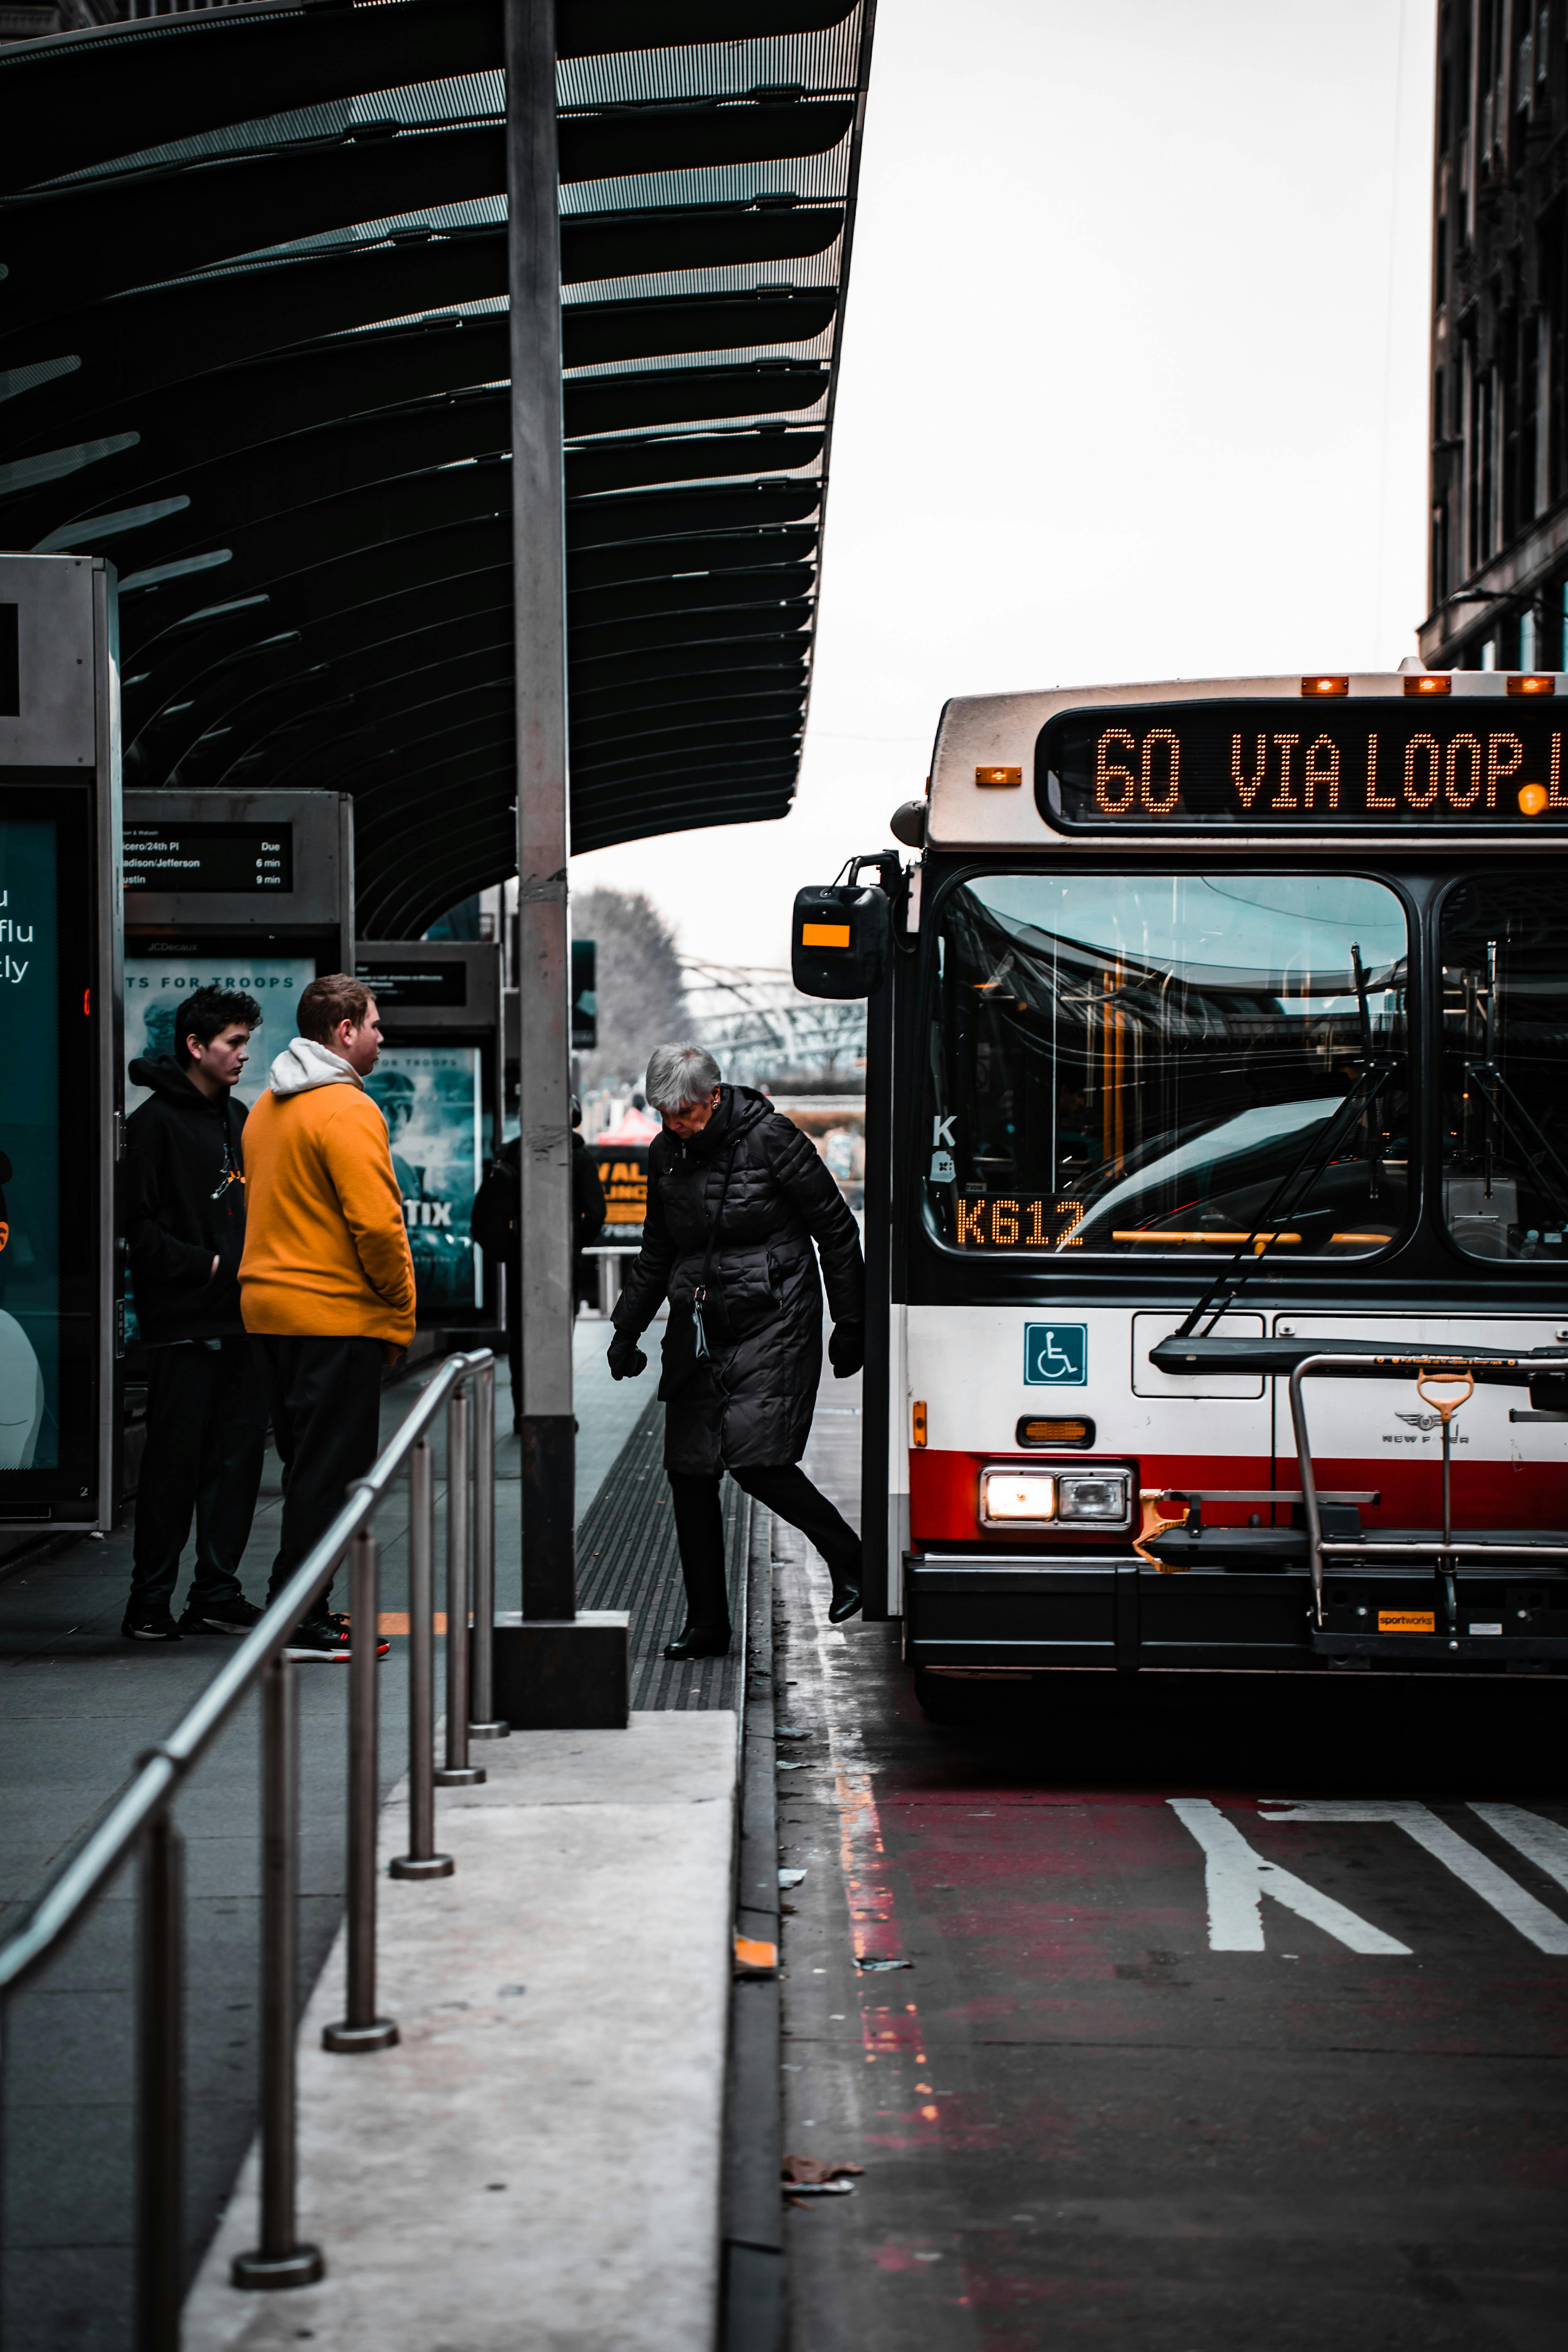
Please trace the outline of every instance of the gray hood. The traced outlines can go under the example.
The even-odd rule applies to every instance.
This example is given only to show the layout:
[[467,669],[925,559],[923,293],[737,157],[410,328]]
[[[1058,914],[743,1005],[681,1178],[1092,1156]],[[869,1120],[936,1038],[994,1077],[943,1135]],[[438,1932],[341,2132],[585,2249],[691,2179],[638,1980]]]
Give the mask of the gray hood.
[[314,1041],[296,1036],[272,1062],[269,1076],[270,1091],[284,1098],[328,1085],[347,1084],[363,1090],[363,1080],[343,1058]]

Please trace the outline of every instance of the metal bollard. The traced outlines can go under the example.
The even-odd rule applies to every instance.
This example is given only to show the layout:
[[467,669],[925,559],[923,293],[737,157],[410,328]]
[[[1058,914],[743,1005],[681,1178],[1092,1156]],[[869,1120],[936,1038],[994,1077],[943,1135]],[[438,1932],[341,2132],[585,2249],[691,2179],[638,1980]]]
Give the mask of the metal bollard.
[[140,1864],[138,2032],[136,2352],[179,2352],[184,2255],[183,2075],[184,1907],[184,1840],[169,1811],[155,1814],[143,1833]]
[[390,1874],[402,1879],[427,1879],[452,1874],[452,1858],[435,1853],[433,1727],[435,1492],[432,1451],[427,1438],[420,1438],[411,1452],[409,1465],[409,1714],[410,1853],[390,1862]]
[[468,1786],[485,1781],[485,1769],[468,1761],[469,1674],[469,1556],[471,1529],[470,1452],[471,1404],[464,1386],[454,1389],[447,1406],[447,1499],[446,1763],[433,1773],[437,1787]]
[[508,1737],[510,1726],[494,1717],[493,1684],[493,1647],[495,1608],[495,1366],[493,1360],[479,1370],[474,1381],[473,1633],[470,1652],[470,1738],[493,1738]]
[[350,1657],[348,1812],[347,2014],[343,2021],[322,2029],[322,2046],[330,2052],[347,2053],[382,2050],[397,2042],[399,2031],[395,2021],[376,2016],[376,1845],[379,1806],[377,1712],[378,1542],[367,1528],[353,1538],[350,1553],[352,1649]]
[[269,1662],[263,1681],[263,1808],[261,2111],[262,2166],[260,2247],[234,2260],[230,2274],[237,2288],[288,2288],[313,2284],[324,2274],[324,2263],[319,2248],[297,2242],[296,2001],[298,1969],[298,1700],[295,1666],[281,1652]]

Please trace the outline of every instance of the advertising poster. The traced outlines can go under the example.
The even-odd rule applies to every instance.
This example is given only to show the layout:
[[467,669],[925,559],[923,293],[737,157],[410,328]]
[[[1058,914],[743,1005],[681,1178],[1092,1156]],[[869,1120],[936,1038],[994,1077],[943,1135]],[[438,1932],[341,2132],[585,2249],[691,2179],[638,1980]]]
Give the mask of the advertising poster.
[[468,1232],[472,1205],[483,1171],[481,1055],[478,1045],[386,1047],[365,1086],[386,1117],[416,1280],[417,1311],[421,1319],[437,1319],[443,1311],[483,1305],[482,1265]]
[[[55,1469],[60,1461],[61,1197],[58,1006],[58,829],[46,819],[0,819],[0,1472]],[[77,1171],[76,1198],[91,1197],[84,1171]]]
[[[234,1093],[248,1109],[264,1091],[270,1063],[296,1034],[295,1008],[303,991],[316,975],[315,959],[220,952],[149,957],[128,952],[124,964],[126,1071],[137,1058],[172,1057],[180,1003],[201,988],[216,985],[251,994],[262,1007],[262,1024],[253,1034],[249,1060]],[[150,1097],[147,1089],[131,1085],[128,1074],[125,1097],[127,1115]]]

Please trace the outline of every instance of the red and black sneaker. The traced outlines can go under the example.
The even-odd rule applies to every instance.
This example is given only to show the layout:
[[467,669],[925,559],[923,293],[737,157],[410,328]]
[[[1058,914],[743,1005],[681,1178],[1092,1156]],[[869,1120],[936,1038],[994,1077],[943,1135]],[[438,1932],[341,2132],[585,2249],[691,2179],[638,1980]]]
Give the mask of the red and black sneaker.
[[[352,1655],[352,1640],[348,1619],[341,1612],[334,1612],[302,1622],[286,1646],[284,1654],[295,1662],[347,1659]],[[390,1654],[390,1642],[378,1638],[375,1643],[375,1656],[384,1659]]]

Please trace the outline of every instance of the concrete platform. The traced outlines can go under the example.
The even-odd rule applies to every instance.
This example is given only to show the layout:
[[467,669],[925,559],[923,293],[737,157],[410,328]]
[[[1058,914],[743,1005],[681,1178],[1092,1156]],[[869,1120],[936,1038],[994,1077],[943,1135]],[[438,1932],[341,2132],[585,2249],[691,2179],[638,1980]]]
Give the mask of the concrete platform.
[[[186,2305],[184,2352],[278,2352],[307,2336],[327,2352],[663,2352],[713,2341],[718,2285],[720,2179],[730,1949],[736,1722],[729,1711],[635,1713],[626,1732],[521,1734],[486,1748],[487,1784],[440,1799],[439,1842],[458,1863],[452,1879],[411,1886],[381,1877],[380,2007],[401,2025],[401,2044],[374,2057],[328,2056],[319,2032],[342,2010],[342,1936],[310,2000],[300,2036],[300,2233],[322,2248],[328,2274],[318,2287],[264,2295],[229,2287],[229,2262],[257,2237],[257,2155],[253,2148]],[[401,1849],[406,1827],[399,1790],[383,1812],[384,1854]]]

